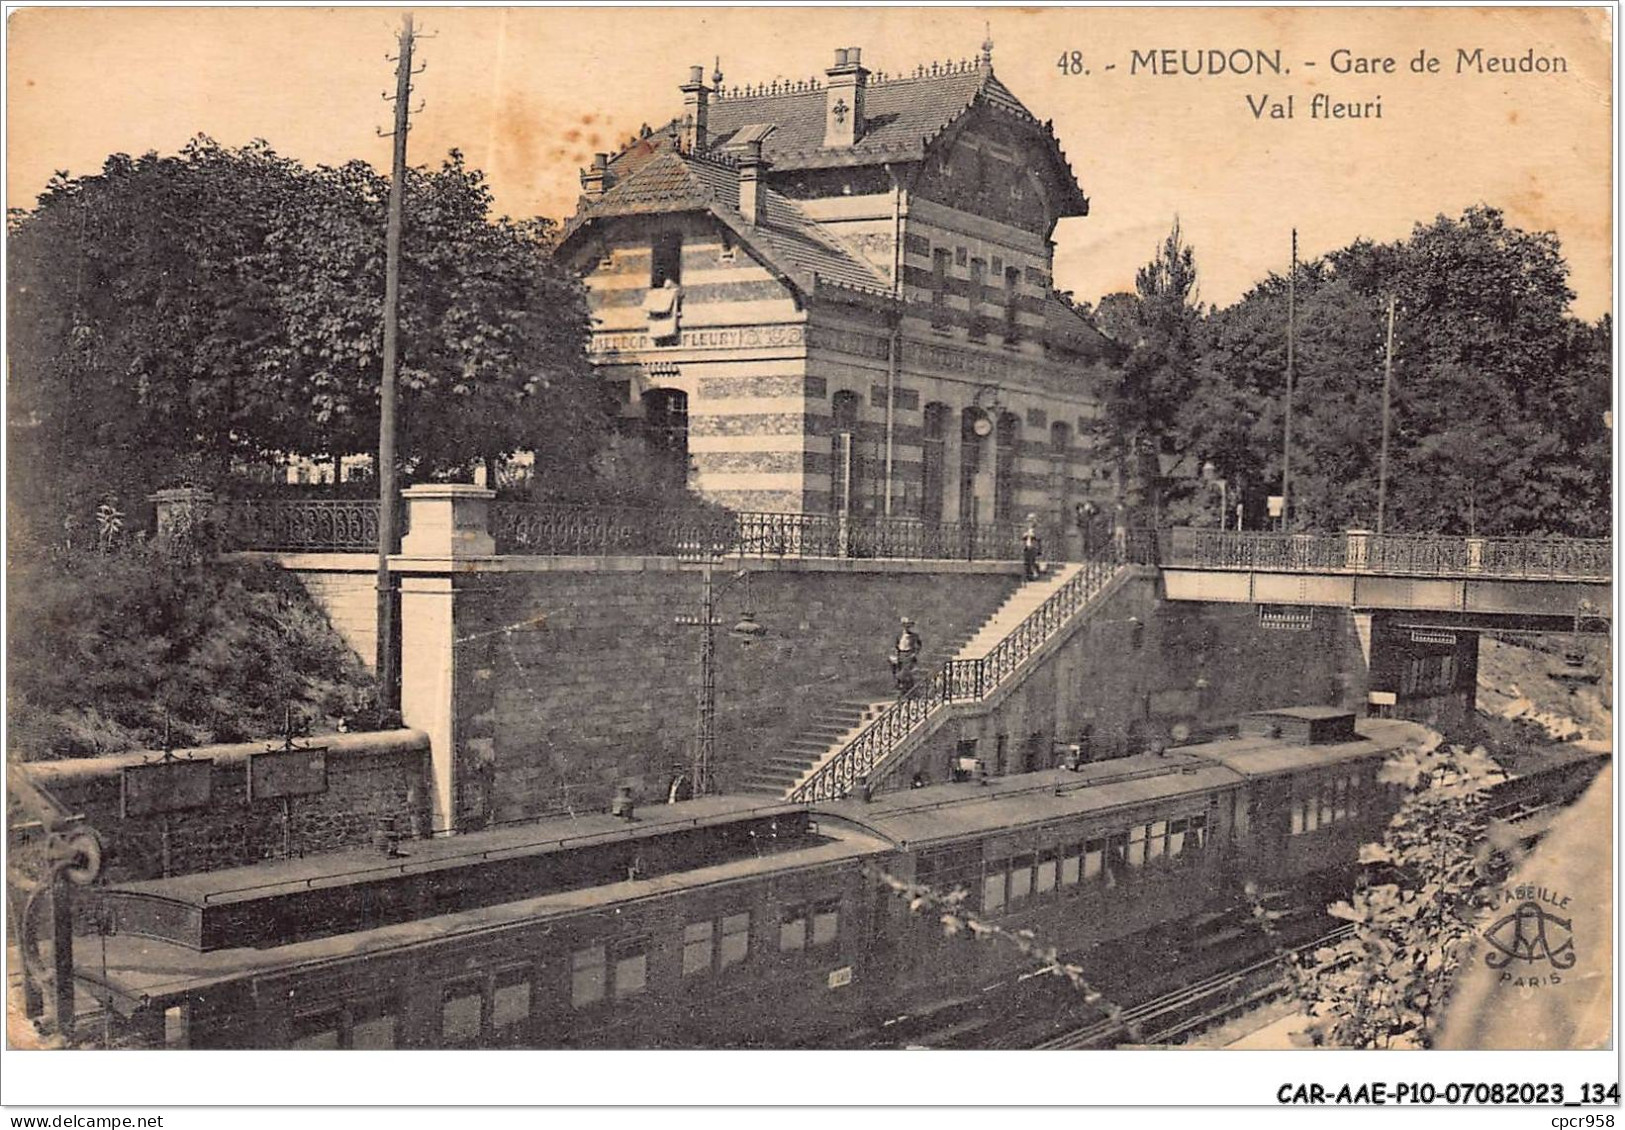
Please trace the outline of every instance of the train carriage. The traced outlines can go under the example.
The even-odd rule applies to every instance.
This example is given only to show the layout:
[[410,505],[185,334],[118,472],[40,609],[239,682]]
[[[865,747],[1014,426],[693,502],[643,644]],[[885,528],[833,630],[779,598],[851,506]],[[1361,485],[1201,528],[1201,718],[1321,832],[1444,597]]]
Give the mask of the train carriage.
[[[106,972],[89,962],[80,975],[139,1026],[146,1042],[192,1047],[775,1046],[853,1024],[865,971],[863,914],[873,895],[860,862],[888,845],[851,827],[823,830],[799,805],[762,808],[734,799],[710,798],[649,809],[634,822],[599,816],[413,843],[410,857],[383,866],[357,853],[112,887],[102,897],[115,932],[108,938]],[[402,908],[412,904],[435,909],[409,918]]]
[[[1315,708],[1254,718],[1240,737],[1095,764],[804,806],[719,796],[641,809],[630,819],[604,813],[408,843],[398,858],[351,852],[103,888],[95,895],[111,932],[102,944],[76,947],[78,979],[123,1018],[132,1041],[155,1046],[341,1048],[428,1047],[849,1047],[899,1038],[895,1019],[964,1007],[997,1017],[989,991],[1023,982],[1036,963],[1012,947],[970,944],[896,895],[888,878],[961,895],[964,913],[1019,933],[1122,980],[1150,953],[1185,962],[1194,933],[1221,934],[1244,890],[1326,893],[1350,875],[1360,842],[1376,837],[1396,797],[1375,781],[1382,760],[1427,733],[1414,723],[1353,717]],[[1523,776],[1508,805],[1541,797],[1545,776],[1572,788],[1598,760],[1575,754]],[[1217,946],[1201,960],[1223,961]]]

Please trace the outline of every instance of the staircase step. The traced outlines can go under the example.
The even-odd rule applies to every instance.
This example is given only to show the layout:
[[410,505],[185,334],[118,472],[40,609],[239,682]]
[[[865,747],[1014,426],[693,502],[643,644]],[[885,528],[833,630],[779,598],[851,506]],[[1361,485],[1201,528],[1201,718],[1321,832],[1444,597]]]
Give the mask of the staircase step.
[[819,759],[815,758],[773,758],[755,765],[754,767],[773,774],[789,772],[802,773]]
[[793,776],[775,776],[753,775],[745,779],[742,786],[754,790],[763,790],[772,791],[782,795],[800,781],[802,774],[797,774]]

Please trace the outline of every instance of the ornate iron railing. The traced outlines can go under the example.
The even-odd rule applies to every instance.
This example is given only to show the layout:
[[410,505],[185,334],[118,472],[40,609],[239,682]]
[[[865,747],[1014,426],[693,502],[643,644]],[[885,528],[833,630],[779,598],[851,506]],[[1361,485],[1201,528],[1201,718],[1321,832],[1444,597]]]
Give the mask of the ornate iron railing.
[[1119,560],[1088,561],[986,655],[975,659],[947,661],[926,684],[894,704],[794,789],[787,798],[792,801],[817,801],[835,799],[848,794],[863,779],[870,778],[934,715],[956,703],[980,701],[990,696],[1045,644],[1071,623],[1121,569]]
[[377,551],[379,501],[372,499],[328,500],[304,499],[236,499],[212,504],[212,514],[222,546],[229,549],[332,552]]
[[490,509],[491,530],[498,554],[553,556],[673,555],[684,556],[722,555],[738,550],[737,528],[730,514],[685,514],[646,508],[567,507],[498,501]]
[[580,508],[500,501],[492,506],[492,525],[498,553],[549,555],[688,555],[707,552],[763,559],[850,558],[934,560],[1011,560],[1020,558],[1022,526],[1009,523],[986,524],[928,523],[913,519],[760,512],[721,512],[698,515],[637,508]]
[[1426,535],[1378,535],[1359,531],[1330,535],[1174,529],[1160,532],[1158,556],[1164,566],[1195,569],[1362,573],[1378,575],[1518,579],[1609,580],[1612,567],[1611,540],[1597,539],[1443,537]]

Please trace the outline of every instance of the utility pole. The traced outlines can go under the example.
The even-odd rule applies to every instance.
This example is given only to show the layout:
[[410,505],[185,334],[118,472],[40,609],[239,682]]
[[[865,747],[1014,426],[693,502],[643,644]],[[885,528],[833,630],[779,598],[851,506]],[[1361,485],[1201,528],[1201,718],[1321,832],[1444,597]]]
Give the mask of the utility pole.
[[1385,529],[1385,508],[1388,478],[1392,373],[1395,315],[1395,300],[1391,295],[1388,305],[1384,379],[1382,403],[1382,425],[1379,470],[1379,490],[1377,514],[1377,535],[1381,538]]
[[1296,229],[1292,228],[1291,238],[1291,269],[1288,282],[1288,316],[1286,342],[1286,390],[1282,480],[1281,532],[1287,532],[1289,528],[1290,508],[1290,467],[1292,436],[1294,371],[1295,347],[1295,281],[1298,258]]
[[378,468],[379,497],[377,587],[377,671],[382,711],[392,711],[400,708],[397,663],[398,628],[389,558],[396,549],[397,458],[396,435],[400,268],[403,201],[406,174],[414,36],[413,16],[405,14],[398,40],[393,133],[393,157],[388,206]]

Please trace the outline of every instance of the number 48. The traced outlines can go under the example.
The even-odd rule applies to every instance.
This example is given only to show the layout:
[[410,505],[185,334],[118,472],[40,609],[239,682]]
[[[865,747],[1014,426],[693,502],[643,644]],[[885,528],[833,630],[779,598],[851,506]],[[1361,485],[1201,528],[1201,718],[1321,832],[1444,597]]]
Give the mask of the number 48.
[[1061,53],[1056,66],[1065,75],[1078,75],[1087,73],[1081,51],[1074,50]]

